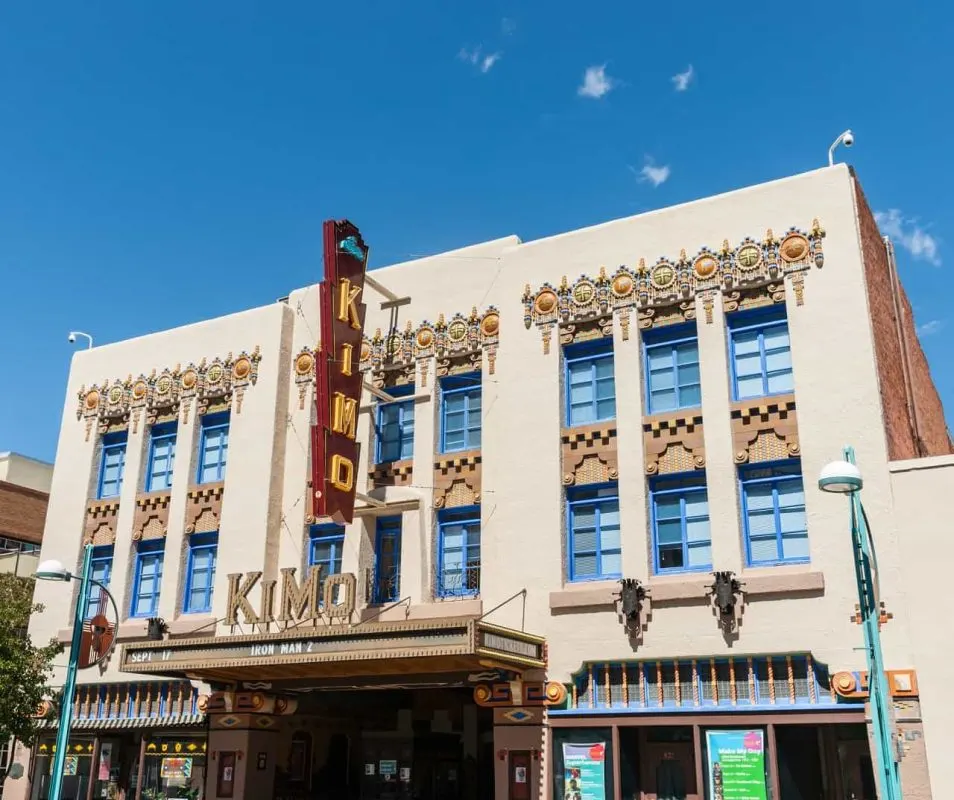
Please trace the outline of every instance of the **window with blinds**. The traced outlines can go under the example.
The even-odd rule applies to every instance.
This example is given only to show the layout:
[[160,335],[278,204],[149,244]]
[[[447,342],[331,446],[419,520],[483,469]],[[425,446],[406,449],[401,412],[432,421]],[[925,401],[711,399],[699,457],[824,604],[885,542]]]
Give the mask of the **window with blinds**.
[[836,704],[827,668],[817,663],[807,654],[753,657],[589,663],[574,678],[569,688],[567,708],[562,711],[551,709],[550,713],[585,713],[591,710],[619,710],[624,712],[731,709],[761,707],[831,706]]

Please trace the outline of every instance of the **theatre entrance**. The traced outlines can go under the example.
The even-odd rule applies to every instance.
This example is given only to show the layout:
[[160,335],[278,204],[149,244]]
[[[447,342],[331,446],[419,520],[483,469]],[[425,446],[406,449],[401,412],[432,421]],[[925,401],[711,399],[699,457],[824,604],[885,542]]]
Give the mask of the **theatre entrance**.
[[373,800],[475,800],[493,796],[493,723],[491,711],[475,706],[471,689],[430,688],[426,689],[365,690],[301,693],[295,715],[287,719],[277,733],[274,797],[279,798]]

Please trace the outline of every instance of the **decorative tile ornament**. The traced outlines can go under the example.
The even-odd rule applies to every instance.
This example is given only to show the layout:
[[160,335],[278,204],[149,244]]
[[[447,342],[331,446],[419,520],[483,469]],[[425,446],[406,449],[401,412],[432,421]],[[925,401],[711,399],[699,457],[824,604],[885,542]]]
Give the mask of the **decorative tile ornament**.
[[707,325],[712,323],[714,295],[720,291],[725,297],[728,311],[732,305],[744,308],[743,296],[753,288],[768,287],[771,301],[784,301],[784,282],[787,278],[792,284],[797,306],[804,303],[804,273],[814,265],[820,269],[824,263],[823,240],[825,233],[816,218],[807,233],[793,227],[779,240],[770,228],[760,243],[748,237],[733,249],[726,240],[717,252],[704,247],[691,259],[683,249],[676,260],[661,258],[649,267],[642,258],[635,269],[622,265],[610,276],[602,266],[596,278],[582,275],[570,284],[564,275],[558,288],[546,282],[534,292],[527,284],[523,297],[525,327],[536,325],[541,331],[545,355],[549,352],[554,325],[560,327],[561,342],[568,336],[574,337],[580,323],[596,324],[604,335],[611,335],[612,316],[619,317],[623,340],[628,339],[632,309],[636,308],[639,328],[645,329],[695,318],[695,297],[701,297]]
[[149,376],[141,373],[134,381],[130,374],[125,381],[117,380],[80,387],[77,419],[86,419],[86,438],[87,442],[95,419],[99,433],[126,428],[132,421],[132,432],[137,434],[142,412],[145,408],[147,424],[175,418],[181,411],[183,425],[188,423],[190,405],[193,398],[199,397],[197,412],[200,416],[213,406],[229,408],[234,397],[236,414],[240,413],[246,388],[256,385],[261,354],[258,346],[250,353],[243,351],[235,358],[231,352],[224,358],[216,358],[209,362],[204,359],[198,365],[191,363],[183,370],[180,365],[160,371],[153,370]]
[[420,369],[419,385],[426,388],[430,358],[436,359],[436,372],[438,376],[457,374],[481,369],[484,353],[487,359],[489,374],[494,375],[500,327],[500,313],[495,307],[491,306],[480,315],[475,306],[468,316],[458,313],[447,319],[442,313],[435,324],[426,320],[415,328],[409,321],[404,330],[393,329],[384,334],[379,327],[371,338],[364,338],[360,356],[360,369],[370,372],[373,386],[384,386],[387,381],[384,373],[392,373],[388,376],[397,385],[415,382],[415,372]]

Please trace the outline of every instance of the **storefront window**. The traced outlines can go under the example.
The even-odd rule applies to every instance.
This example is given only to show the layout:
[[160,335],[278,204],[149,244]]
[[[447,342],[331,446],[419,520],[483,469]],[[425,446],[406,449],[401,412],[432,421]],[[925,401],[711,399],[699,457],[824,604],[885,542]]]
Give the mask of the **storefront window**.
[[613,776],[614,757],[611,728],[602,728],[558,728],[553,730],[553,750],[552,797],[558,800],[582,800],[586,797],[614,797]]
[[[70,740],[64,763],[64,773],[61,796],[66,800],[73,798],[85,798],[87,794],[91,770],[91,758],[93,751],[93,740]],[[50,789],[50,781],[55,751],[55,743],[50,739],[39,744],[35,761],[31,796],[32,800],[47,800]]]
[[143,800],[202,800],[204,793],[206,762],[204,740],[157,740],[149,743],[143,768]]

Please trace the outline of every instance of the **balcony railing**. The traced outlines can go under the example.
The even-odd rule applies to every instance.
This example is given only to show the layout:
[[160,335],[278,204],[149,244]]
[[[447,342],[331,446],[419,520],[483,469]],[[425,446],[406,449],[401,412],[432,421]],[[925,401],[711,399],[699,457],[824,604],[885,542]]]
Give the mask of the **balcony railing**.
[[470,597],[475,597],[479,595],[480,585],[480,574],[481,566],[479,562],[469,564],[459,569],[444,569],[437,577],[437,594],[439,598]]
[[39,561],[39,548],[0,547],[0,573],[12,574],[24,578],[31,577],[36,571]]
[[391,567],[381,570],[374,568],[366,570],[366,599],[369,604],[376,605],[381,605],[395,602],[400,599],[398,595],[399,591],[400,572],[398,567]]

